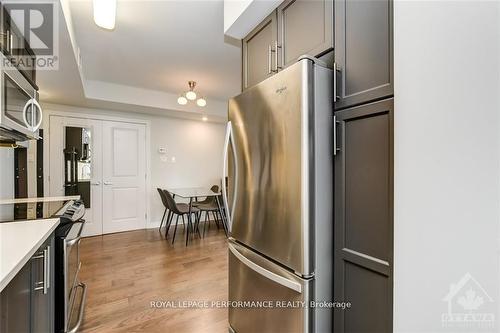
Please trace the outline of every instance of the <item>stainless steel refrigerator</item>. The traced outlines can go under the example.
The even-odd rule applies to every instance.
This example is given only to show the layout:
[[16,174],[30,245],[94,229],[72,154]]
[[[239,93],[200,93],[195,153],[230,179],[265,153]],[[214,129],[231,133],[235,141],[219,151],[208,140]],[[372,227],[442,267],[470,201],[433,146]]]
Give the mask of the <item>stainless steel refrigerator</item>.
[[333,286],[332,268],[333,264],[333,137],[333,72],[316,59],[303,57],[295,64],[243,92],[229,101],[228,121],[225,143],[223,177],[228,179],[228,189],[223,185],[223,199],[227,211],[230,232],[229,247],[229,331],[240,333],[259,332],[332,332],[332,309],[311,307],[311,302],[332,302]]

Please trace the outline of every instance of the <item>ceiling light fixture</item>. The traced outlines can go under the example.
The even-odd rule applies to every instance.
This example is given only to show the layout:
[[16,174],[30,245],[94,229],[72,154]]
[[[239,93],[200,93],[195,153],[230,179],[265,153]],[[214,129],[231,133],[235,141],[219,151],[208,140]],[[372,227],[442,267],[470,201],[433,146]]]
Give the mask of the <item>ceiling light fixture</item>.
[[115,25],[116,11],[116,0],[93,0],[93,8],[94,20],[95,24],[102,28],[110,30],[114,29]]
[[195,100],[197,96],[195,92],[193,91],[196,85],[196,82],[194,81],[189,81],[188,83],[189,87],[189,91],[186,92],[185,95],[187,99],[191,100]]
[[195,101],[196,99],[196,104],[200,107],[205,107],[207,104],[206,98],[200,97],[197,99],[198,95],[197,94],[194,90],[196,86],[196,82],[194,81],[188,81],[189,90],[183,93],[177,100],[178,104],[182,105],[186,105],[189,101]]
[[182,105],[186,105],[188,102],[188,100],[186,99],[187,98],[181,95],[177,100],[178,104]]
[[207,103],[205,99],[203,98],[199,98],[196,102],[198,106],[202,107],[206,106]]

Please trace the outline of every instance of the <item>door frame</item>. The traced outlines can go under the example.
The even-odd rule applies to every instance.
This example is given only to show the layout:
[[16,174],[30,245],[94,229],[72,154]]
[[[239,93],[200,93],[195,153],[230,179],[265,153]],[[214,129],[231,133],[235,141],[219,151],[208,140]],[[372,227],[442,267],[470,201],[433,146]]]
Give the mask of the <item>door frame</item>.
[[[44,170],[50,170],[50,142],[51,138],[50,123],[50,116],[56,116],[95,120],[121,122],[145,125],[146,129],[145,149],[146,157],[146,204],[146,219],[144,227],[146,229],[151,227],[151,209],[150,204],[151,182],[151,174],[150,170],[151,162],[150,139],[150,130],[151,124],[150,120],[145,119],[122,117],[124,116],[112,116],[97,114],[76,112],[79,110],[85,110],[82,108],[68,106],[71,111],[62,111],[51,109],[51,105],[44,107],[43,127],[46,138],[43,142],[45,153],[43,157],[43,164]],[[50,188],[50,180],[48,176],[44,180],[44,196],[50,196],[49,190]]]

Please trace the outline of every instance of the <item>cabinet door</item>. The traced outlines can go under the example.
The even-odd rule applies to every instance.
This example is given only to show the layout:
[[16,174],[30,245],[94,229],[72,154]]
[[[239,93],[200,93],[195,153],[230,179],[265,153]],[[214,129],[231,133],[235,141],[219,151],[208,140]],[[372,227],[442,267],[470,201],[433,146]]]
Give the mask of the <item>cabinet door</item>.
[[243,77],[243,90],[258,83],[271,76],[273,73],[274,64],[271,49],[277,40],[277,35],[276,12],[274,12],[269,16],[250,33],[243,41],[242,49]]
[[1,310],[0,317],[0,333],[23,332],[30,332],[30,291],[31,287],[30,278],[30,264],[26,264],[2,291],[0,295]]
[[392,0],[360,0],[356,1],[338,0],[335,4],[335,60],[340,70],[337,79],[337,96],[340,97],[335,105],[335,110],[383,98],[393,94],[393,35]]
[[335,219],[334,225],[335,244],[334,271],[334,300],[352,302],[351,309],[334,311],[334,332],[392,332],[393,257],[393,99],[377,102],[336,112],[337,144],[338,150],[335,159],[334,205]]
[[287,0],[279,6],[277,11],[279,44],[282,47],[278,51],[280,60],[278,66],[283,68],[296,62],[299,57],[305,54],[313,56],[317,56],[325,53],[332,49],[334,45],[333,36],[333,0]]
[[[32,287],[31,310],[32,332],[53,332],[54,312],[54,250],[54,236],[51,236],[39,249],[31,261],[31,275]],[[46,287],[46,293],[42,287],[45,283]],[[44,251],[47,258],[43,259]]]

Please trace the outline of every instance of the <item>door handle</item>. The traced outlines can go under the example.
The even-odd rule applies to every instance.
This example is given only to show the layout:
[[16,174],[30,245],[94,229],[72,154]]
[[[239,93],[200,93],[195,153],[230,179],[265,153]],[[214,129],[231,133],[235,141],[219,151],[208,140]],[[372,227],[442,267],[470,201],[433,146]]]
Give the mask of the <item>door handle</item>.
[[104,183],[103,181],[104,185],[113,185],[113,183],[109,181],[104,181]]
[[222,194],[224,207],[227,213],[228,225],[228,230],[231,231],[232,227],[232,213],[229,208],[228,199],[225,180],[227,176],[227,165],[228,157],[229,143],[231,143],[231,147],[233,152],[234,164],[235,166],[233,198],[231,207],[234,209],[236,201],[237,194],[238,178],[238,166],[234,141],[232,138],[232,125],[231,121],[228,121],[226,129],[226,134],[224,143],[223,158],[222,190]]
[[232,244],[228,244],[228,248],[237,259],[251,269],[257,273],[283,286],[293,290],[299,293],[303,292],[302,291],[302,285],[295,281],[286,278],[268,270],[256,264],[241,254]]
[[92,182],[91,185],[96,186],[100,185],[100,181],[95,181],[97,182]]

